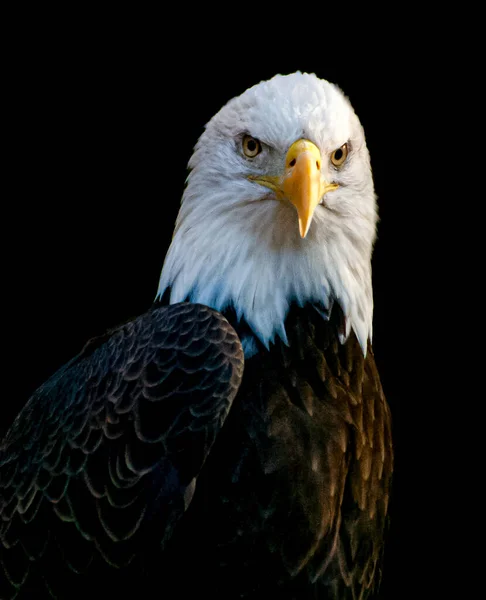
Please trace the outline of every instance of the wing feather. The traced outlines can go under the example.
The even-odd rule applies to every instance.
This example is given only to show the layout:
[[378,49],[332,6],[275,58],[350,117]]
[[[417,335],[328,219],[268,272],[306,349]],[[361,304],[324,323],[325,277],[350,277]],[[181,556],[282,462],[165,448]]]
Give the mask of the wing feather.
[[[241,345],[233,329],[221,315],[204,306],[183,304],[157,308],[102,337],[89,342],[80,354],[57,373],[33,395],[8,432],[0,448],[0,594],[2,598],[22,597],[42,582],[46,592],[62,595],[65,588],[72,591],[76,573],[92,572],[93,577],[109,565],[115,568],[139,561],[140,556],[157,546],[162,547],[191,501],[199,472],[229,411],[242,377],[243,357]],[[63,567],[64,573],[51,571],[53,563]],[[36,597],[43,597],[40,589],[36,588]]]

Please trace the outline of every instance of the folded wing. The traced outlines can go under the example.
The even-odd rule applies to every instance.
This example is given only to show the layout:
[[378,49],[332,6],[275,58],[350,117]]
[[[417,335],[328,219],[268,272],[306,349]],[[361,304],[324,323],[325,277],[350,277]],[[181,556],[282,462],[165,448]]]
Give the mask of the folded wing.
[[199,472],[227,415],[240,383],[243,370],[243,352],[235,332],[220,314],[204,306],[186,303],[156,308],[99,339],[91,341],[80,354],[37,390],[17,418],[0,447],[0,598],[26,597],[29,593],[73,596],[74,586],[110,573],[146,569],[154,549],[163,548],[191,501]]

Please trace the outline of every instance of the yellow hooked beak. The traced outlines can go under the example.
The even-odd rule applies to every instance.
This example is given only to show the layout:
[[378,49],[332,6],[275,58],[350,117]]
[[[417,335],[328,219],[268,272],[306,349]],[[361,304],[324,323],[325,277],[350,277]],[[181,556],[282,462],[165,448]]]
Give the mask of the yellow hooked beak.
[[310,227],[315,209],[320,202],[324,194],[337,188],[338,184],[328,183],[321,175],[321,154],[316,145],[306,139],[299,139],[291,145],[287,153],[285,163],[285,173],[281,176],[251,176],[250,179],[274,191],[279,199],[286,199],[292,203],[297,210],[300,235],[305,238]]

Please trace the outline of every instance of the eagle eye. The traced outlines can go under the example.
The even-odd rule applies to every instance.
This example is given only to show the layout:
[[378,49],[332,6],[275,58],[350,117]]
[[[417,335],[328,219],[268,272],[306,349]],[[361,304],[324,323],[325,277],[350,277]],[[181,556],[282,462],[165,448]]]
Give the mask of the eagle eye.
[[259,154],[262,150],[261,144],[259,140],[249,135],[244,135],[242,142],[242,147],[244,155],[249,158],[253,158]]
[[335,167],[340,167],[345,161],[348,155],[348,144],[346,143],[339,148],[333,151],[330,158],[332,163]]

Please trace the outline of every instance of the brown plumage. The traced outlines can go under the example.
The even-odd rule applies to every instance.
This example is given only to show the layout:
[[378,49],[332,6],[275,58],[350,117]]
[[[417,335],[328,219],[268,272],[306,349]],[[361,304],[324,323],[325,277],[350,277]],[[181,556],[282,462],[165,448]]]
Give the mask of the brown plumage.
[[[243,381],[230,413],[198,482],[199,493],[205,500],[189,509],[183,545],[174,544],[187,559],[187,542],[195,552],[192,562],[201,565],[197,586],[203,581],[214,592],[215,581],[221,598],[227,597],[353,600],[370,598],[379,585],[393,460],[390,415],[382,390],[371,347],[365,359],[354,335],[342,346],[337,339],[338,308],[329,323],[311,307],[292,310],[287,321],[289,347],[280,343],[246,362]],[[194,547],[194,522],[206,524]]]
[[[313,307],[292,310],[287,321],[289,347],[281,343],[247,361],[239,390],[232,401],[241,373],[241,350],[228,323],[197,304],[160,307],[93,343],[36,392],[2,444],[0,456],[0,494],[1,584],[2,598],[48,598],[81,598],[90,593],[142,593],[144,597],[191,597],[199,593],[213,598],[368,599],[379,582],[392,467],[390,418],[370,348],[365,359],[354,335],[343,346],[337,339],[338,308],[327,322]],[[212,371],[207,371],[208,357],[212,356]]]

